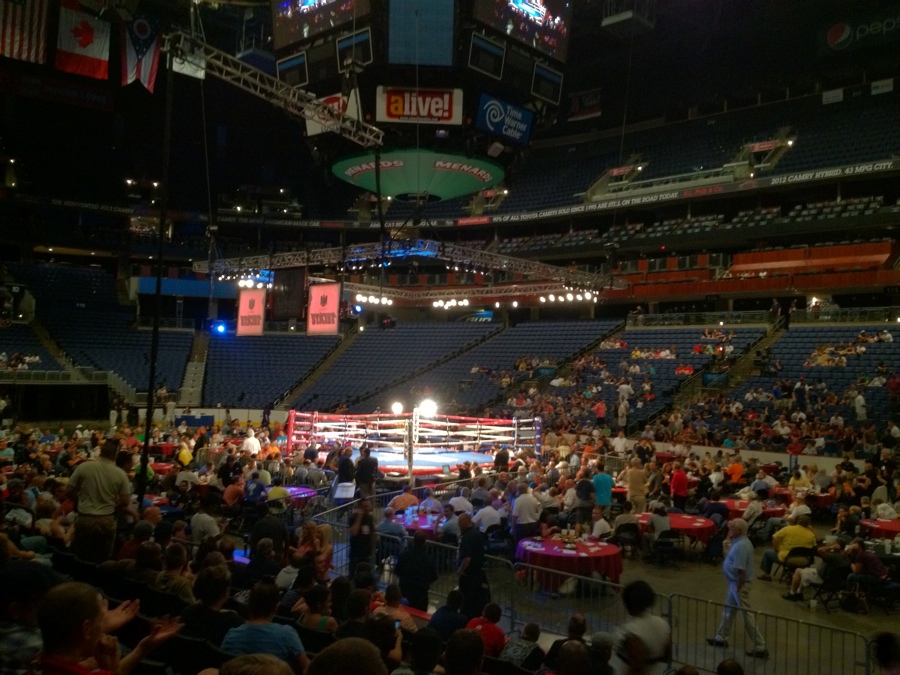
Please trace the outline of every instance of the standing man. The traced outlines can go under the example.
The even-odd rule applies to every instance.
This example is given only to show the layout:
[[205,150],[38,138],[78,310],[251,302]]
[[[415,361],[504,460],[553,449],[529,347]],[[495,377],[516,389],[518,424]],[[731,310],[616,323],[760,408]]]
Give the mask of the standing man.
[[860,388],[854,400],[854,405],[856,417],[858,422],[863,422],[867,421],[867,404],[861,388]]
[[462,612],[470,619],[480,616],[485,606],[490,600],[490,593],[487,587],[487,581],[483,573],[484,555],[484,543],[482,533],[474,526],[470,514],[463,514],[459,519],[459,526],[462,533],[458,552],[459,558],[458,574],[459,580],[459,589],[463,596]]
[[681,463],[676,461],[674,464],[672,476],[670,482],[670,490],[674,506],[683,512],[685,511],[688,495],[688,478],[686,473],[683,469]]
[[365,442],[360,448],[360,457],[357,462],[356,469],[356,477],[360,498],[373,497],[375,493],[375,485],[378,469],[378,459],[371,456],[371,450]]
[[[130,483],[124,471],[114,463],[118,450],[118,442],[108,439],[101,448],[99,459],[80,463],[69,480],[68,488],[77,498],[78,515],[74,524],[73,551],[78,558],[90,562],[101,563],[112,558],[116,534],[116,514],[130,508]],[[134,520],[139,520],[137,514],[133,514]]]
[[537,535],[539,531],[539,521],[542,507],[527,485],[519,484],[519,493],[516,499],[512,514],[512,532],[516,545],[523,538]]
[[713,647],[727,647],[727,641],[733,625],[736,611],[742,611],[746,635],[753,643],[753,648],[746,652],[748,656],[763,658],[768,656],[764,638],[758,628],[750,604],[750,593],[753,577],[753,546],[747,536],[748,524],[741,517],[728,522],[728,530],[732,543],[723,565],[723,572],[729,586],[722,618],[715,636],[706,640]]
[[338,461],[336,483],[352,483],[355,478],[356,470],[352,461],[352,447],[348,446],[341,452]]
[[251,457],[256,458],[259,454],[261,447],[259,440],[256,437],[253,428],[248,426],[246,437],[242,443],[241,448],[241,453],[249,453]]
[[592,479],[596,504],[605,510],[611,506],[612,502],[612,492],[614,485],[613,479],[609,474],[605,472],[605,465],[601,462],[597,468],[597,472]]
[[349,562],[351,576],[355,571],[357,564],[363,562],[373,564],[376,539],[375,526],[372,514],[372,504],[370,498],[360,500],[349,529],[350,540],[349,545]]

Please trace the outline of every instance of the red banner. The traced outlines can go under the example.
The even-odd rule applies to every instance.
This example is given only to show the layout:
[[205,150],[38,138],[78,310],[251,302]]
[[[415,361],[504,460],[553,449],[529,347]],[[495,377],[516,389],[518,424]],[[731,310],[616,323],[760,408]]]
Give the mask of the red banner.
[[236,336],[261,336],[263,332],[265,313],[265,307],[266,289],[243,289],[239,291],[238,306],[238,315]]
[[341,284],[337,283],[311,285],[309,289],[309,302],[307,312],[307,335],[338,335],[339,323],[339,313]]
[[754,153],[759,152],[767,152],[774,149],[778,146],[778,142],[773,140],[758,142],[750,145],[749,150]]

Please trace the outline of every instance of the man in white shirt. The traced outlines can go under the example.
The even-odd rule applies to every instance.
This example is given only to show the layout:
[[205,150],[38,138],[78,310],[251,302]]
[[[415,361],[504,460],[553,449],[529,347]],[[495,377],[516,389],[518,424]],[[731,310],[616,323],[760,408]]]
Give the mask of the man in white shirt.
[[241,452],[249,452],[251,456],[256,457],[259,453],[261,448],[259,440],[255,436],[254,432],[252,428],[248,428],[247,435],[242,444],[241,448]]
[[840,428],[844,428],[844,421],[842,417],[836,411],[830,419],[829,422],[830,425]]
[[857,421],[867,421],[866,401],[861,391],[860,391],[854,399],[854,405]]
[[617,436],[610,443],[614,454],[620,457],[624,457],[627,450],[627,440],[625,437],[623,430],[619,430]]
[[496,525],[500,525],[501,521],[500,513],[496,510],[492,504],[489,503],[476,513],[472,518],[472,522],[483,531],[485,531],[491,527]]
[[535,536],[539,530],[539,521],[541,510],[540,504],[526,485],[520,485],[520,491],[515,501],[511,522],[511,530],[516,542],[528,536]]
[[628,398],[634,396],[634,391],[628,379],[626,379],[618,386],[617,390],[620,398]]
[[457,514],[464,512],[472,514],[474,510],[472,503],[468,499],[470,493],[469,488],[465,487],[460,489],[460,494],[450,499],[449,502]]
[[612,534],[612,528],[604,516],[603,509],[597,505],[592,512],[592,525],[591,536],[596,539],[605,540]]

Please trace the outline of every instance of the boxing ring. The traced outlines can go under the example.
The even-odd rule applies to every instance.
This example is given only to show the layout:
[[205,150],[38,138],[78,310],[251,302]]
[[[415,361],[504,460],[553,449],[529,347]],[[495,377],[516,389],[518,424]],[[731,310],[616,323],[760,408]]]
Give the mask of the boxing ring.
[[536,455],[540,452],[541,434],[541,418],[483,418],[445,415],[422,416],[417,409],[409,413],[354,415],[297,412],[292,410],[288,415],[286,429],[289,453],[302,452],[312,443],[329,450],[336,445],[353,447],[355,457],[364,442],[378,460],[380,470],[389,474],[419,476],[453,472],[466,461],[485,467],[493,465],[493,449],[498,446],[508,449],[511,456],[523,449]]

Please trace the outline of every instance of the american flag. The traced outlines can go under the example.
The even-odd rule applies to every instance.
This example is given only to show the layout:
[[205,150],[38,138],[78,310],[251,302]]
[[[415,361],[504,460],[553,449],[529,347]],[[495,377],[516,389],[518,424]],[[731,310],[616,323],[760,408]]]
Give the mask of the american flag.
[[47,21],[49,0],[0,0],[0,56],[29,62],[42,64],[46,62],[47,42]]

